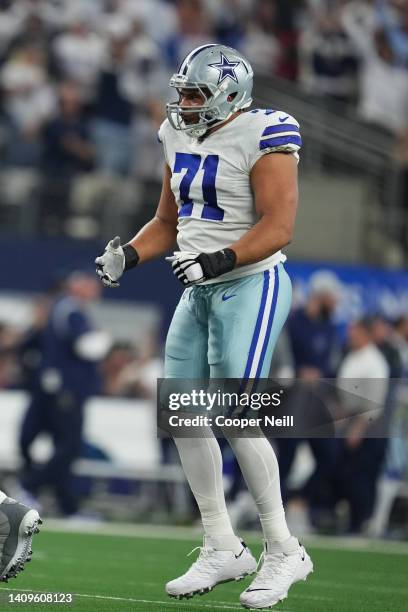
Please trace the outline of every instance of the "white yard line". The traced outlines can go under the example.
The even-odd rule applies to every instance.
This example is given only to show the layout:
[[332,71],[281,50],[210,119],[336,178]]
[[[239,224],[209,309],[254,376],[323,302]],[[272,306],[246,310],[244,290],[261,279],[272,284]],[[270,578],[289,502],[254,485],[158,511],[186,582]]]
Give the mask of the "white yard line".
[[[129,598],[109,596],[104,596],[84,594],[73,594],[77,597],[96,599],[106,600],[121,601],[125,601],[135,603],[157,605],[164,607],[169,606],[177,606],[180,610],[180,605],[181,605],[179,601],[163,600],[147,600],[143,599]],[[223,605],[206,604],[198,603],[194,600],[194,607],[201,608],[209,609],[213,608],[218,609],[227,609],[238,610],[243,608],[237,605],[229,605],[221,604]],[[187,605],[189,600],[186,600]]]
[[143,524],[119,523],[111,523],[83,521],[66,521],[62,519],[45,519],[41,531],[47,530],[47,531],[67,533],[79,533],[125,537],[142,537],[147,538],[171,540],[171,539],[193,541],[198,539],[202,539],[202,529],[199,527],[195,528],[191,527],[172,527],[159,525]]
[[[147,538],[167,540],[175,540],[196,541],[202,539],[202,531],[200,527],[173,527],[157,525],[120,523],[109,523],[82,521],[67,522],[61,519],[46,519],[41,531],[47,531],[67,533],[80,533],[124,537]],[[374,540],[360,537],[307,536],[301,539],[302,543],[319,549],[336,550],[352,550],[356,552],[370,552],[381,554],[395,554],[408,555],[408,542],[392,542],[380,540]],[[255,532],[244,532],[240,534],[244,539],[252,544],[256,542],[261,543],[262,535]]]
[[[178,606],[180,609],[180,601],[162,600],[152,600],[101,595],[94,594],[72,593],[74,597],[103,600],[116,601],[121,601],[135,603],[155,605],[159,605],[163,607],[170,606]],[[238,605],[232,605],[228,602],[221,602],[219,601],[206,604],[199,602],[194,598],[194,608],[215,609],[243,610],[242,606]],[[0,586],[0,591],[11,591],[35,593],[39,593],[41,592],[28,589],[6,588]],[[280,609],[280,612],[292,612],[291,610],[284,608],[286,609]],[[190,600],[185,600],[187,606]]]

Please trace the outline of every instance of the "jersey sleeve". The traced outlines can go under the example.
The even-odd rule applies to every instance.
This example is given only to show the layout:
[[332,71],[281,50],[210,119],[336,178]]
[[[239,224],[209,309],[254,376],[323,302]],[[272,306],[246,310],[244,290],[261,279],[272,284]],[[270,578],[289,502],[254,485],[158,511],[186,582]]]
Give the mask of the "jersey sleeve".
[[282,111],[271,111],[259,110],[255,120],[251,135],[251,145],[249,153],[248,166],[249,172],[254,165],[263,155],[276,152],[292,153],[299,161],[299,151],[302,145],[299,123],[294,117]]

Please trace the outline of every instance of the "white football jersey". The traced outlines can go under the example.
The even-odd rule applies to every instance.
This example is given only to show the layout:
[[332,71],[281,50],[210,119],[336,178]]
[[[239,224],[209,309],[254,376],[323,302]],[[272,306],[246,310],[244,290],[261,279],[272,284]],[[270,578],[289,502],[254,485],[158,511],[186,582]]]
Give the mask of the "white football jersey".
[[[163,145],[166,161],[171,171],[171,186],[179,211],[177,240],[180,250],[196,253],[211,253],[230,246],[242,237],[258,220],[250,182],[250,172],[257,160],[265,154],[280,151],[290,152],[298,158],[301,141],[298,122],[291,116],[282,111],[256,109],[239,114],[236,118],[202,140],[192,138],[182,131],[174,130],[166,119],[161,126],[158,136]],[[279,251],[262,261],[237,268],[217,278],[204,282],[209,283],[231,280],[268,269],[287,258]]]

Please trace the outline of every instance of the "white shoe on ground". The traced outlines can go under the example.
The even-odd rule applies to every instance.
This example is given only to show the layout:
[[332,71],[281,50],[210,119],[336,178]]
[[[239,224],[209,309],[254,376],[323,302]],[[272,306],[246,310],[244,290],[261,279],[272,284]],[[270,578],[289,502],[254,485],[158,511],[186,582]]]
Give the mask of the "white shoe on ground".
[[202,547],[197,547],[200,551],[198,558],[185,574],[167,583],[165,588],[168,595],[175,598],[192,597],[197,594],[203,594],[212,590],[217,584],[240,580],[256,571],[256,561],[247,546],[237,536],[223,536],[218,538],[206,536]]
[[288,596],[288,591],[293,584],[306,578],[313,570],[313,564],[308,554],[295,537],[291,537],[283,543],[277,543],[267,547],[266,543],[261,559],[262,565],[255,578],[247,589],[240,595],[240,602],[245,608],[255,609],[270,608]]

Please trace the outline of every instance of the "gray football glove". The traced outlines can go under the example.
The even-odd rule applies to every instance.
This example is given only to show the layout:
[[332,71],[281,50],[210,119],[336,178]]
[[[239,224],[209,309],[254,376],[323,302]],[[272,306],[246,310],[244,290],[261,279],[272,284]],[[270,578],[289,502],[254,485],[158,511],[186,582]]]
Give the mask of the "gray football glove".
[[96,267],[96,274],[100,277],[103,284],[108,287],[118,287],[119,285],[118,279],[121,277],[125,269],[125,254],[120,242],[120,237],[117,236],[108,243],[103,254],[95,259]]

